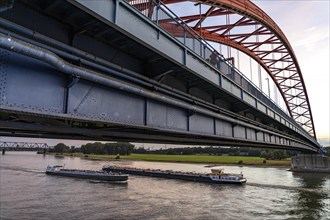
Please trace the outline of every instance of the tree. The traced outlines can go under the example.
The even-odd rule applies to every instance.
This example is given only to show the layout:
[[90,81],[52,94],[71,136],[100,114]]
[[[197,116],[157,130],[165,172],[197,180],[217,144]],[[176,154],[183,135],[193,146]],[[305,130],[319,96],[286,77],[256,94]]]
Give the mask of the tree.
[[147,154],[148,153],[147,150],[142,147],[141,147],[137,149],[135,149],[131,152],[133,153],[142,154]]
[[75,146],[71,146],[70,148],[70,152],[73,153],[75,153],[76,149],[76,147]]
[[121,155],[130,155],[132,152],[135,146],[133,144],[126,142],[117,142],[116,145],[119,150],[118,154],[119,153]]
[[261,151],[260,156],[262,158],[269,159],[269,155],[268,152],[264,151]]
[[58,144],[54,146],[54,152],[60,153],[67,152],[69,149],[69,147],[62,143],[58,143]]
[[274,160],[280,160],[285,159],[289,157],[286,150],[273,150],[269,151],[262,151],[260,155],[261,158],[265,158],[267,160],[271,159]]
[[248,154],[248,156],[258,156],[259,157],[261,153],[260,150],[256,149],[249,149]]
[[274,150],[273,153],[273,159],[280,160],[288,158],[288,155],[286,151],[284,150]]
[[326,147],[324,147],[325,152],[326,150],[326,155],[329,156],[330,156],[330,146]]
[[131,154],[135,146],[134,145],[127,142],[107,143],[103,144],[100,142],[96,142],[94,143],[90,143],[81,146],[81,151],[85,154],[103,154],[116,155],[118,154],[123,155],[127,155]]
[[195,154],[194,149],[189,147],[187,148],[183,148],[182,153],[182,155],[191,155]]

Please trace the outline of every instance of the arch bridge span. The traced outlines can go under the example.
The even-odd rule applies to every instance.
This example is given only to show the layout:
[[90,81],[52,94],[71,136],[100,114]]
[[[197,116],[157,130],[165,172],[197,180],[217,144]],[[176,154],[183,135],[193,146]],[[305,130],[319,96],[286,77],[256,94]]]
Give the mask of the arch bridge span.
[[[290,115],[316,139],[315,129],[308,96],[300,67],[294,52],[287,38],[278,25],[261,9],[249,0],[209,0],[205,1],[195,0],[164,0],[163,3],[170,6],[180,3],[185,3],[192,2],[196,6],[200,5],[208,6],[198,13],[187,10],[181,10],[183,15],[178,15],[177,20],[182,21],[207,40],[230,46],[246,54],[255,60],[269,75],[273,79],[283,98]],[[151,18],[156,3],[148,0],[139,0],[137,1],[128,1],[134,6]],[[177,36],[183,36],[183,30],[176,28],[176,24],[168,20],[161,25],[171,33]],[[230,19],[231,14],[236,17]],[[211,18],[213,22],[208,22]]]
[[[296,121],[293,112],[290,117],[219,54],[203,39],[196,33],[196,28],[188,26],[162,3],[142,2],[128,2],[120,0],[87,1],[83,0],[54,1],[34,0],[8,1],[8,6],[0,10],[0,17],[1,115],[0,134],[6,136],[19,136],[99,140],[118,140],[169,143],[266,147],[302,150],[308,152],[317,152],[322,149],[313,136]],[[201,28],[202,36],[206,34],[208,28]],[[200,24],[203,19],[200,14]]]

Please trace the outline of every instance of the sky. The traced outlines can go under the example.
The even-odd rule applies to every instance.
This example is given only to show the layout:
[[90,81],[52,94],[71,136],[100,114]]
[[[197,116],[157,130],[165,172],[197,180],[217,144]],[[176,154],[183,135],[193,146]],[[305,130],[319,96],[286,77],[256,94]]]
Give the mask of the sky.
[[307,90],[311,107],[317,137],[320,143],[329,145],[330,140],[330,89],[330,72],[329,53],[330,49],[329,42],[330,42],[329,33],[330,26],[329,21],[330,0],[253,0],[253,2],[265,11],[277,24],[282,30],[288,39],[294,51],[299,63]]
[[[330,0],[253,0],[253,2],[267,13],[277,24],[282,30],[288,39],[294,51],[299,63],[303,76],[310,102],[318,141],[324,146],[330,146],[330,90],[329,53],[330,49],[329,44],[329,32],[330,26],[329,22],[330,18],[329,16]],[[72,145],[79,146],[86,141],[68,140],[48,140],[38,139],[38,142],[45,142],[51,145],[61,142],[63,142],[70,146]],[[12,140],[12,138],[7,138],[1,137],[2,140]],[[24,141],[32,141],[35,139],[21,139]],[[144,145],[145,146],[154,146],[149,144]]]

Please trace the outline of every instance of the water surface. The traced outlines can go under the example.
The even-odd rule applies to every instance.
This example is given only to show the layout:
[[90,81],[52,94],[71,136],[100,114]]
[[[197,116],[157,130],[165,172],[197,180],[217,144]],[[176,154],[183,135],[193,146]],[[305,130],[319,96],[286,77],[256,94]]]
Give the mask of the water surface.
[[[268,168],[224,166],[226,172],[243,173],[249,182],[243,186],[237,185],[222,185],[188,182],[179,180],[162,179],[130,175],[128,183],[110,183],[65,177],[51,176],[43,174],[47,165],[64,165],[68,168],[87,169],[93,169],[97,170],[110,162],[71,157],[60,157],[39,155],[34,152],[8,152],[0,157],[0,219],[141,219],[296,219],[330,219],[330,175],[310,173],[306,174],[289,172],[282,168]],[[111,161],[112,164],[127,166],[146,168],[203,172],[207,172],[211,169],[202,164],[190,164],[132,161]]]

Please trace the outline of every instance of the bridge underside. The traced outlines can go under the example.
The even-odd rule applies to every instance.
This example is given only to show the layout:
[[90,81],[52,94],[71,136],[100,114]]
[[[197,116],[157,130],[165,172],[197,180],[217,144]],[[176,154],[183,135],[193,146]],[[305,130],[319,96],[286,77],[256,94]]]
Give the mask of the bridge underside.
[[[108,141],[125,141],[132,142],[153,143],[170,144],[193,145],[231,146],[266,148],[274,148],[279,149],[296,150],[306,152],[315,152],[311,149],[303,149],[300,147],[285,145],[281,143],[265,142],[261,140],[257,142],[253,139],[249,139],[226,136],[207,134],[197,132],[173,131],[172,129],[164,130],[163,128],[159,129],[152,129],[145,127],[143,128],[131,126],[127,126],[105,123],[99,123],[83,121],[43,120],[43,124],[39,123],[40,117],[36,118],[25,116],[26,119],[30,118],[35,123],[1,121],[1,128],[0,135],[5,136],[41,138],[66,139]],[[232,133],[232,127],[227,130],[222,129],[223,132]],[[59,122],[63,125],[58,126]]]
[[235,138],[220,138],[213,135],[209,135],[198,133],[194,134],[193,132],[187,134],[184,132],[177,132],[160,130],[144,129],[138,129],[132,126],[128,127],[108,124],[90,124],[86,122],[81,122],[86,128],[79,126],[74,128],[65,126],[49,126],[51,122],[50,120],[48,125],[34,125],[23,123],[4,123],[5,131],[0,133],[6,136],[25,137],[65,139],[108,141],[125,141],[134,142],[172,144],[193,145],[233,146],[244,146],[279,148],[295,150],[302,150],[298,148],[284,146],[282,145],[266,144],[262,142],[258,143],[254,141],[249,141],[244,139],[238,140]]
[[[106,141],[125,141],[203,145],[214,145],[262,147],[292,149],[310,152],[318,152],[318,145],[295,128],[295,124],[285,117],[277,114],[233,82],[218,72],[214,73],[214,67],[196,58],[190,58],[196,55],[179,46],[185,55],[176,59],[172,59],[179,54],[171,52],[174,48],[170,48],[166,51],[159,51],[116,25],[97,16],[89,14],[69,2],[45,1],[15,1],[15,6],[1,15],[0,26],[0,92],[1,106],[0,136],[7,136],[76,139]],[[175,40],[168,41],[166,33],[148,30],[146,34],[161,46],[170,47]],[[131,11],[124,2],[116,10],[117,22],[120,17],[127,19],[128,14],[141,20],[139,12]],[[213,81],[202,75],[198,75],[188,64],[190,59],[199,64],[195,68],[204,68],[201,74],[212,73]],[[153,38],[152,33],[159,37]]]

